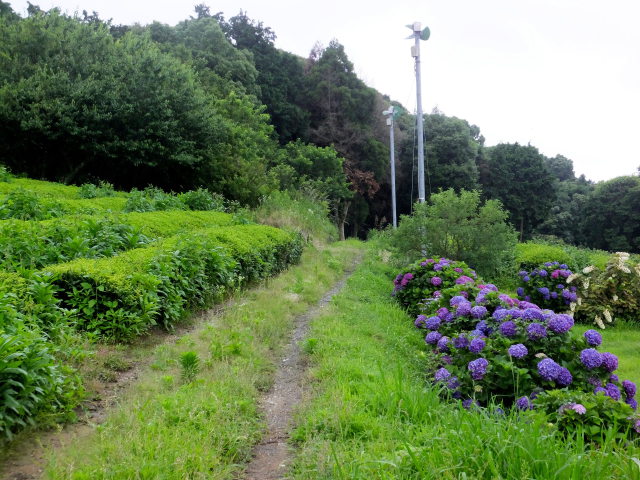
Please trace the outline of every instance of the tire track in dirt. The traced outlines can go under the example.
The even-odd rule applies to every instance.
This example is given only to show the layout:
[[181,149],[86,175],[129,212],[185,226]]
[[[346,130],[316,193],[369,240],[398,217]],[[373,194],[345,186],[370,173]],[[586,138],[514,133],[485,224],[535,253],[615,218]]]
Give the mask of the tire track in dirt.
[[317,305],[295,319],[293,332],[275,376],[274,384],[261,403],[267,422],[267,433],[261,442],[254,448],[253,457],[246,470],[245,475],[245,480],[270,480],[281,479],[286,472],[292,455],[288,443],[288,433],[292,425],[293,412],[302,399],[303,393],[303,380],[306,369],[305,358],[301,350],[301,342],[307,337],[311,320],[318,316],[335,295],[341,291],[346,282],[362,259],[361,253],[346,271],[342,279],[335,284],[323,297]]

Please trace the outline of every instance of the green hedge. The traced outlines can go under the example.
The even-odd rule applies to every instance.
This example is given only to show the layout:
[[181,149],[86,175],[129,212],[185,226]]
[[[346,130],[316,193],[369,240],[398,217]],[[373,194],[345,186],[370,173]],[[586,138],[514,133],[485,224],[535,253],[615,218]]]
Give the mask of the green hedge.
[[153,325],[159,323],[170,329],[191,308],[205,304],[212,295],[218,295],[228,287],[254,280],[276,273],[301,256],[302,244],[300,237],[268,226],[237,226],[204,229],[171,237],[152,247],[132,250],[113,257],[95,260],[81,259],[47,268],[45,272],[54,276],[56,285],[60,290],[57,294],[63,305],[74,310],[74,320],[79,328],[96,335],[122,340],[127,340],[144,333]]
[[557,245],[534,242],[526,242],[517,245],[517,261],[520,269],[531,270],[544,263],[556,261],[562,264],[567,264],[569,268],[575,271],[580,270],[589,265],[594,265],[603,269],[611,255],[611,253],[604,251],[577,247],[569,245]]
[[38,196],[52,197],[58,199],[79,199],[79,187],[66,185],[52,182],[23,178],[13,178],[6,182],[0,182],[0,193],[6,194],[21,189],[38,194]]
[[225,213],[214,211],[166,211],[146,212],[142,213],[134,212],[119,216],[122,222],[138,229],[145,235],[152,238],[162,238],[174,235],[184,230],[194,230],[214,226],[229,226],[233,225],[237,222],[232,215]]

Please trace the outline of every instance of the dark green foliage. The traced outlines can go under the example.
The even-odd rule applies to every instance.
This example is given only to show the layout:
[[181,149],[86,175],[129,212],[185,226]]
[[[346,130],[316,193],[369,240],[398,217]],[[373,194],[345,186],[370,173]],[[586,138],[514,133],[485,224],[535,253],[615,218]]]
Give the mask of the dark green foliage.
[[501,144],[487,149],[487,155],[480,167],[480,180],[484,193],[488,198],[500,200],[509,214],[511,222],[520,234],[520,240],[530,235],[533,230],[547,218],[549,211],[555,200],[556,196],[553,178],[549,172],[543,157],[536,148],[530,145],[524,146],[517,144]]
[[244,226],[205,229],[170,238],[153,247],[133,250],[111,258],[95,260],[82,259],[48,268],[60,289],[59,297],[64,305],[74,309],[74,317],[77,327],[99,336],[127,340],[144,333],[154,324],[159,323],[170,330],[190,308],[198,307],[232,286],[260,279],[282,270],[301,255],[302,245],[299,237],[267,226]]
[[584,203],[583,218],[583,233],[585,242],[589,247],[612,251],[625,251],[633,253],[640,253],[640,177],[632,176],[620,177],[598,184],[592,194],[588,196]]
[[115,191],[112,184],[108,183],[109,182],[100,181],[97,185],[92,183],[86,183],[80,186],[78,193],[79,197],[88,199],[102,197],[111,197],[115,195]]
[[54,201],[40,200],[37,195],[28,191],[22,189],[18,189],[11,192],[0,200],[0,219],[37,220],[42,220],[61,216],[65,214],[65,208],[58,202]]
[[138,229],[110,218],[86,218],[65,218],[41,222],[7,221],[0,223],[0,266],[7,271],[14,271],[22,269],[38,269],[44,266],[68,261],[77,258],[88,258],[109,257],[119,252],[144,245],[150,241]]
[[395,250],[399,259],[405,262],[421,257],[423,250],[431,255],[461,259],[477,270],[482,276],[494,276],[512,268],[515,251],[516,239],[512,228],[507,222],[507,214],[498,200],[489,200],[481,204],[479,191],[462,191],[457,195],[452,189],[431,196],[428,203],[416,204],[413,216],[402,216],[398,229],[391,235],[389,248]]
[[[535,402],[537,408],[548,416],[550,422],[556,424],[559,430],[569,436],[577,435],[583,437],[585,441],[602,445],[615,441],[626,441],[630,436],[630,432],[633,426],[628,419],[633,416],[634,411],[629,405],[614,400],[602,393],[592,395],[577,391],[554,390],[541,393]],[[586,413],[580,414],[566,406],[577,404],[585,407]]]
[[124,212],[147,212],[169,210],[184,210],[188,208],[177,196],[171,193],[166,193],[161,189],[154,187],[148,187],[141,191],[136,189],[131,190],[124,208]]
[[218,194],[211,192],[207,189],[199,188],[199,189],[186,192],[178,195],[178,197],[185,206],[190,210],[203,211],[224,211],[225,207],[224,203],[225,203],[224,197]]

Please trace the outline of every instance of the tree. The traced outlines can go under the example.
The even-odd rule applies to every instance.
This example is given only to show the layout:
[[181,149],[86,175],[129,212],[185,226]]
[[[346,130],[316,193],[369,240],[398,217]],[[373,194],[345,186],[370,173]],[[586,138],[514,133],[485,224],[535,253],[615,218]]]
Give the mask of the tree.
[[545,165],[544,158],[535,147],[530,145],[524,146],[516,144],[502,144],[488,148],[485,162],[480,169],[481,174],[480,179],[484,193],[487,198],[500,200],[509,214],[511,223],[519,230],[521,241],[531,233],[535,227],[544,221],[547,217],[556,197],[553,178]]
[[558,181],[565,181],[574,180],[575,177],[572,160],[569,159],[561,155],[557,155],[552,158],[545,158],[546,163],[549,171]]
[[591,247],[612,251],[622,251],[640,253],[640,178],[635,176],[623,176],[597,184],[594,191],[587,198],[583,212],[583,222],[582,229],[586,244]]

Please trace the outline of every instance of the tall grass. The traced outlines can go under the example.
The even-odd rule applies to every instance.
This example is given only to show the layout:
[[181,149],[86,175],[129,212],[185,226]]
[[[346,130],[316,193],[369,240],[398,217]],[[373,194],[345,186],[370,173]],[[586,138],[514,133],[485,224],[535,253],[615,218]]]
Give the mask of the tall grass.
[[54,452],[46,472],[47,479],[176,479],[199,478],[224,479],[237,478],[256,443],[260,440],[266,427],[257,406],[262,394],[270,386],[280,352],[287,340],[295,316],[309,309],[340,276],[359,247],[354,243],[340,243],[322,250],[310,247],[305,252],[301,263],[262,287],[248,292],[222,316],[209,318],[203,327],[180,339],[173,345],[164,345],[156,348],[150,370],[143,372],[142,379],[127,392],[105,422],[87,437],[80,437]]
[[520,417],[493,409],[474,413],[441,399],[436,389],[428,386],[424,377],[427,364],[420,334],[415,330],[410,320],[394,303],[389,294],[393,272],[372,253],[366,263],[352,277],[343,293],[335,298],[332,308],[312,323],[311,335],[316,341],[310,359],[313,366],[309,381],[310,394],[307,404],[297,415],[298,426],[292,438],[299,451],[291,470],[291,478],[298,479],[558,479],[610,478],[629,479],[640,478],[640,469],[633,458],[640,455],[636,447],[625,448],[608,443],[596,449],[578,439],[563,440],[554,427],[537,415]]

